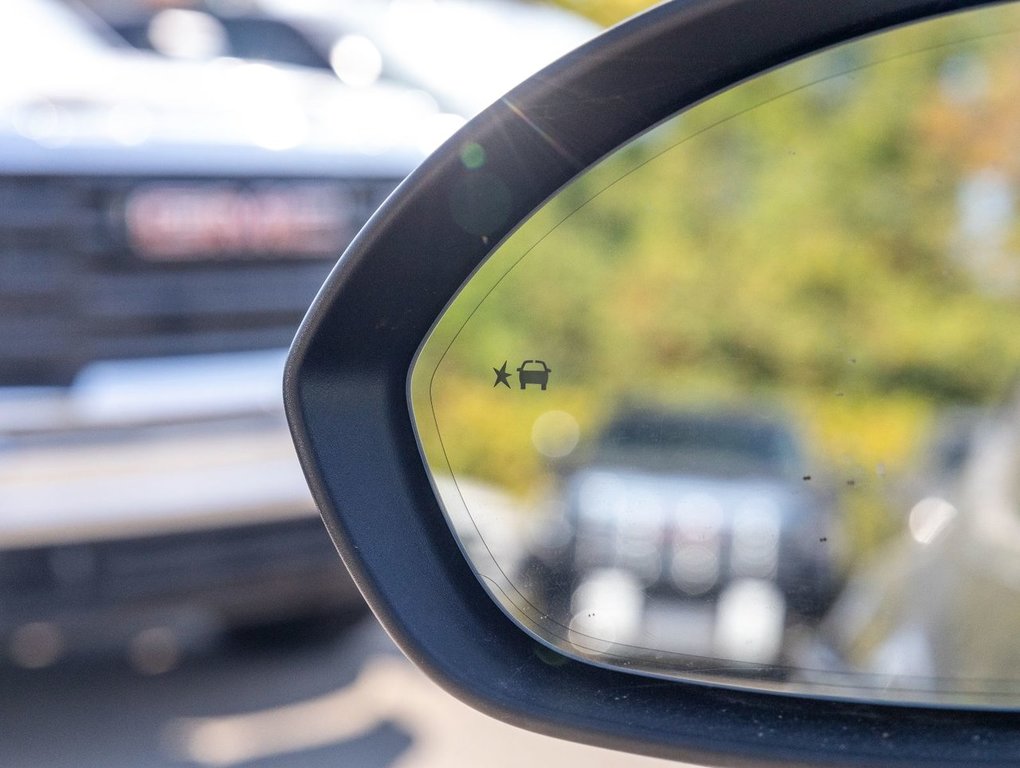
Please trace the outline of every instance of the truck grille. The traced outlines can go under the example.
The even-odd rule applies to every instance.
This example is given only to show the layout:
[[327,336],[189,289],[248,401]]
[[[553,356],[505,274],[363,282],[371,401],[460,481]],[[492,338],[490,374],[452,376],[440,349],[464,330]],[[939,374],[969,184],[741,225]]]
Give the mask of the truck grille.
[[[0,385],[67,385],[90,361],[274,349],[288,345],[305,310],[347,241],[394,187],[399,180],[273,179],[138,179],[30,177],[0,179]],[[342,202],[344,226],[302,248],[300,234],[278,237],[262,248],[266,225],[251,238],[242,229],[261,213],[242,212],[234,228],[202,250],[204,240],[191,238],[188,252],[143,253],[128,227],[125,211],[134,193],[166,188],[169,206],[185,192],[201,197],[204,192],[235,207],[259,194],[277,201],[296,191]],[[170,224],[176,227],[181,219],[170,217]]]

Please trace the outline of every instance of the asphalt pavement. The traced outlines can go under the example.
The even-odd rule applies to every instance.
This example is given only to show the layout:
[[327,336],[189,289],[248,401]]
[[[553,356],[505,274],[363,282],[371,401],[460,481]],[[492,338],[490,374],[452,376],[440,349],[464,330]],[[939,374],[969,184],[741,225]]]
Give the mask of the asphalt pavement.
[[214,637],[192,640],[160,674],[147,674],[131,655],[108,649],[62,659],[42,670],[0,665],[0,765],[10,768],[213,766],[275,767],[438,768],[584,765],[591,768],[663,768],[677,764],[572,744],[511,727],[478,713],[443,692],[404,659],[375,621],[368,619],[341,633],[314,640],[239,645]]

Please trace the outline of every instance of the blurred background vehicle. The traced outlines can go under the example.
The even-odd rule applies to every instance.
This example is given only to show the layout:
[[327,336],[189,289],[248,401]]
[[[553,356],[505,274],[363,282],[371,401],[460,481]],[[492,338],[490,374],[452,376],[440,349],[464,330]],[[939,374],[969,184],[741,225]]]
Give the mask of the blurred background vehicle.
[[125,0],[90,0],[121,35],[134,46],[177,58],[206,59],[224,56],[297,65],[327,71],[351,86],[364,87],[382,82],[396,83],[428,93],[446,110],[471,117],[530,74],[595,35],[600,27],[574,14],[548,5],[508,0],[244,0],[150,4],[146,9]]
[[[559,468],[559,504],[563,506],[554,529],[537,535],[535,553],[549,582],[537,592],[544,596],[543,610],[571,617],[572,634],[607,637],[599,622],[613,621],[612,633],[631,655],[640,655],[643,643],[652,649],[764,662],[777,661],[787,626],[822,616],[836,594],[840,574],[834,533],[838,524],[834,494],[825,490],[823,479],[802,476],[806,460],[791,425],[765,408],[674,410],[631,406],[613,416],[594,442]],[[598,592],[608,589],[631,595],[618,603],[634,605],[629,631],[619,629],[627,624],[588,607],[608,603]],[[568,597],[570,605],[551,605]]]
[[5,69],[20,74],[0,86],[0,576],[0,638],[16,662],[39,667],[91,633],[137,634],[171,609],[236,629],[313,617],[361,614],[362,602],[326,537],[298,467],[282,415],[280,385],[283,356],[301,317],[340,251],[381,201],[430,149],[459,123],[418,92],[387,83],[357,90],[323,73],[241,61],[179,62],[124,47],[96,21],[52,0],[13,0],[3,5],[0,38]]

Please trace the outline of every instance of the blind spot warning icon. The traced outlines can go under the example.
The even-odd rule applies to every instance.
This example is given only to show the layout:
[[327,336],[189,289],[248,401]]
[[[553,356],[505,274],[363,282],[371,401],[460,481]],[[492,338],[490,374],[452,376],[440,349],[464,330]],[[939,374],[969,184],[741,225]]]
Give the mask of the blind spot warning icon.
[[517,370],[520,389],[524,390],[529,385],[539,385],[544,392],[547,388],[551,370],[543,360],[525,360]]

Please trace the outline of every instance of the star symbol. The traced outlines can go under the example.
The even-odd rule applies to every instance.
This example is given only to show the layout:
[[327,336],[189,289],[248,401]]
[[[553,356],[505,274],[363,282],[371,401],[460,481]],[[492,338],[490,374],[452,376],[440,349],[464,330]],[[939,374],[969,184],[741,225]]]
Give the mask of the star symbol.
[[499,369],[495,368],[491,369],[495,372],[496,378],[493,387],[495,387],[502,384],[508,388],[511,388],[509,381],[510,374],[507,370],[507,362],[505,361]]

